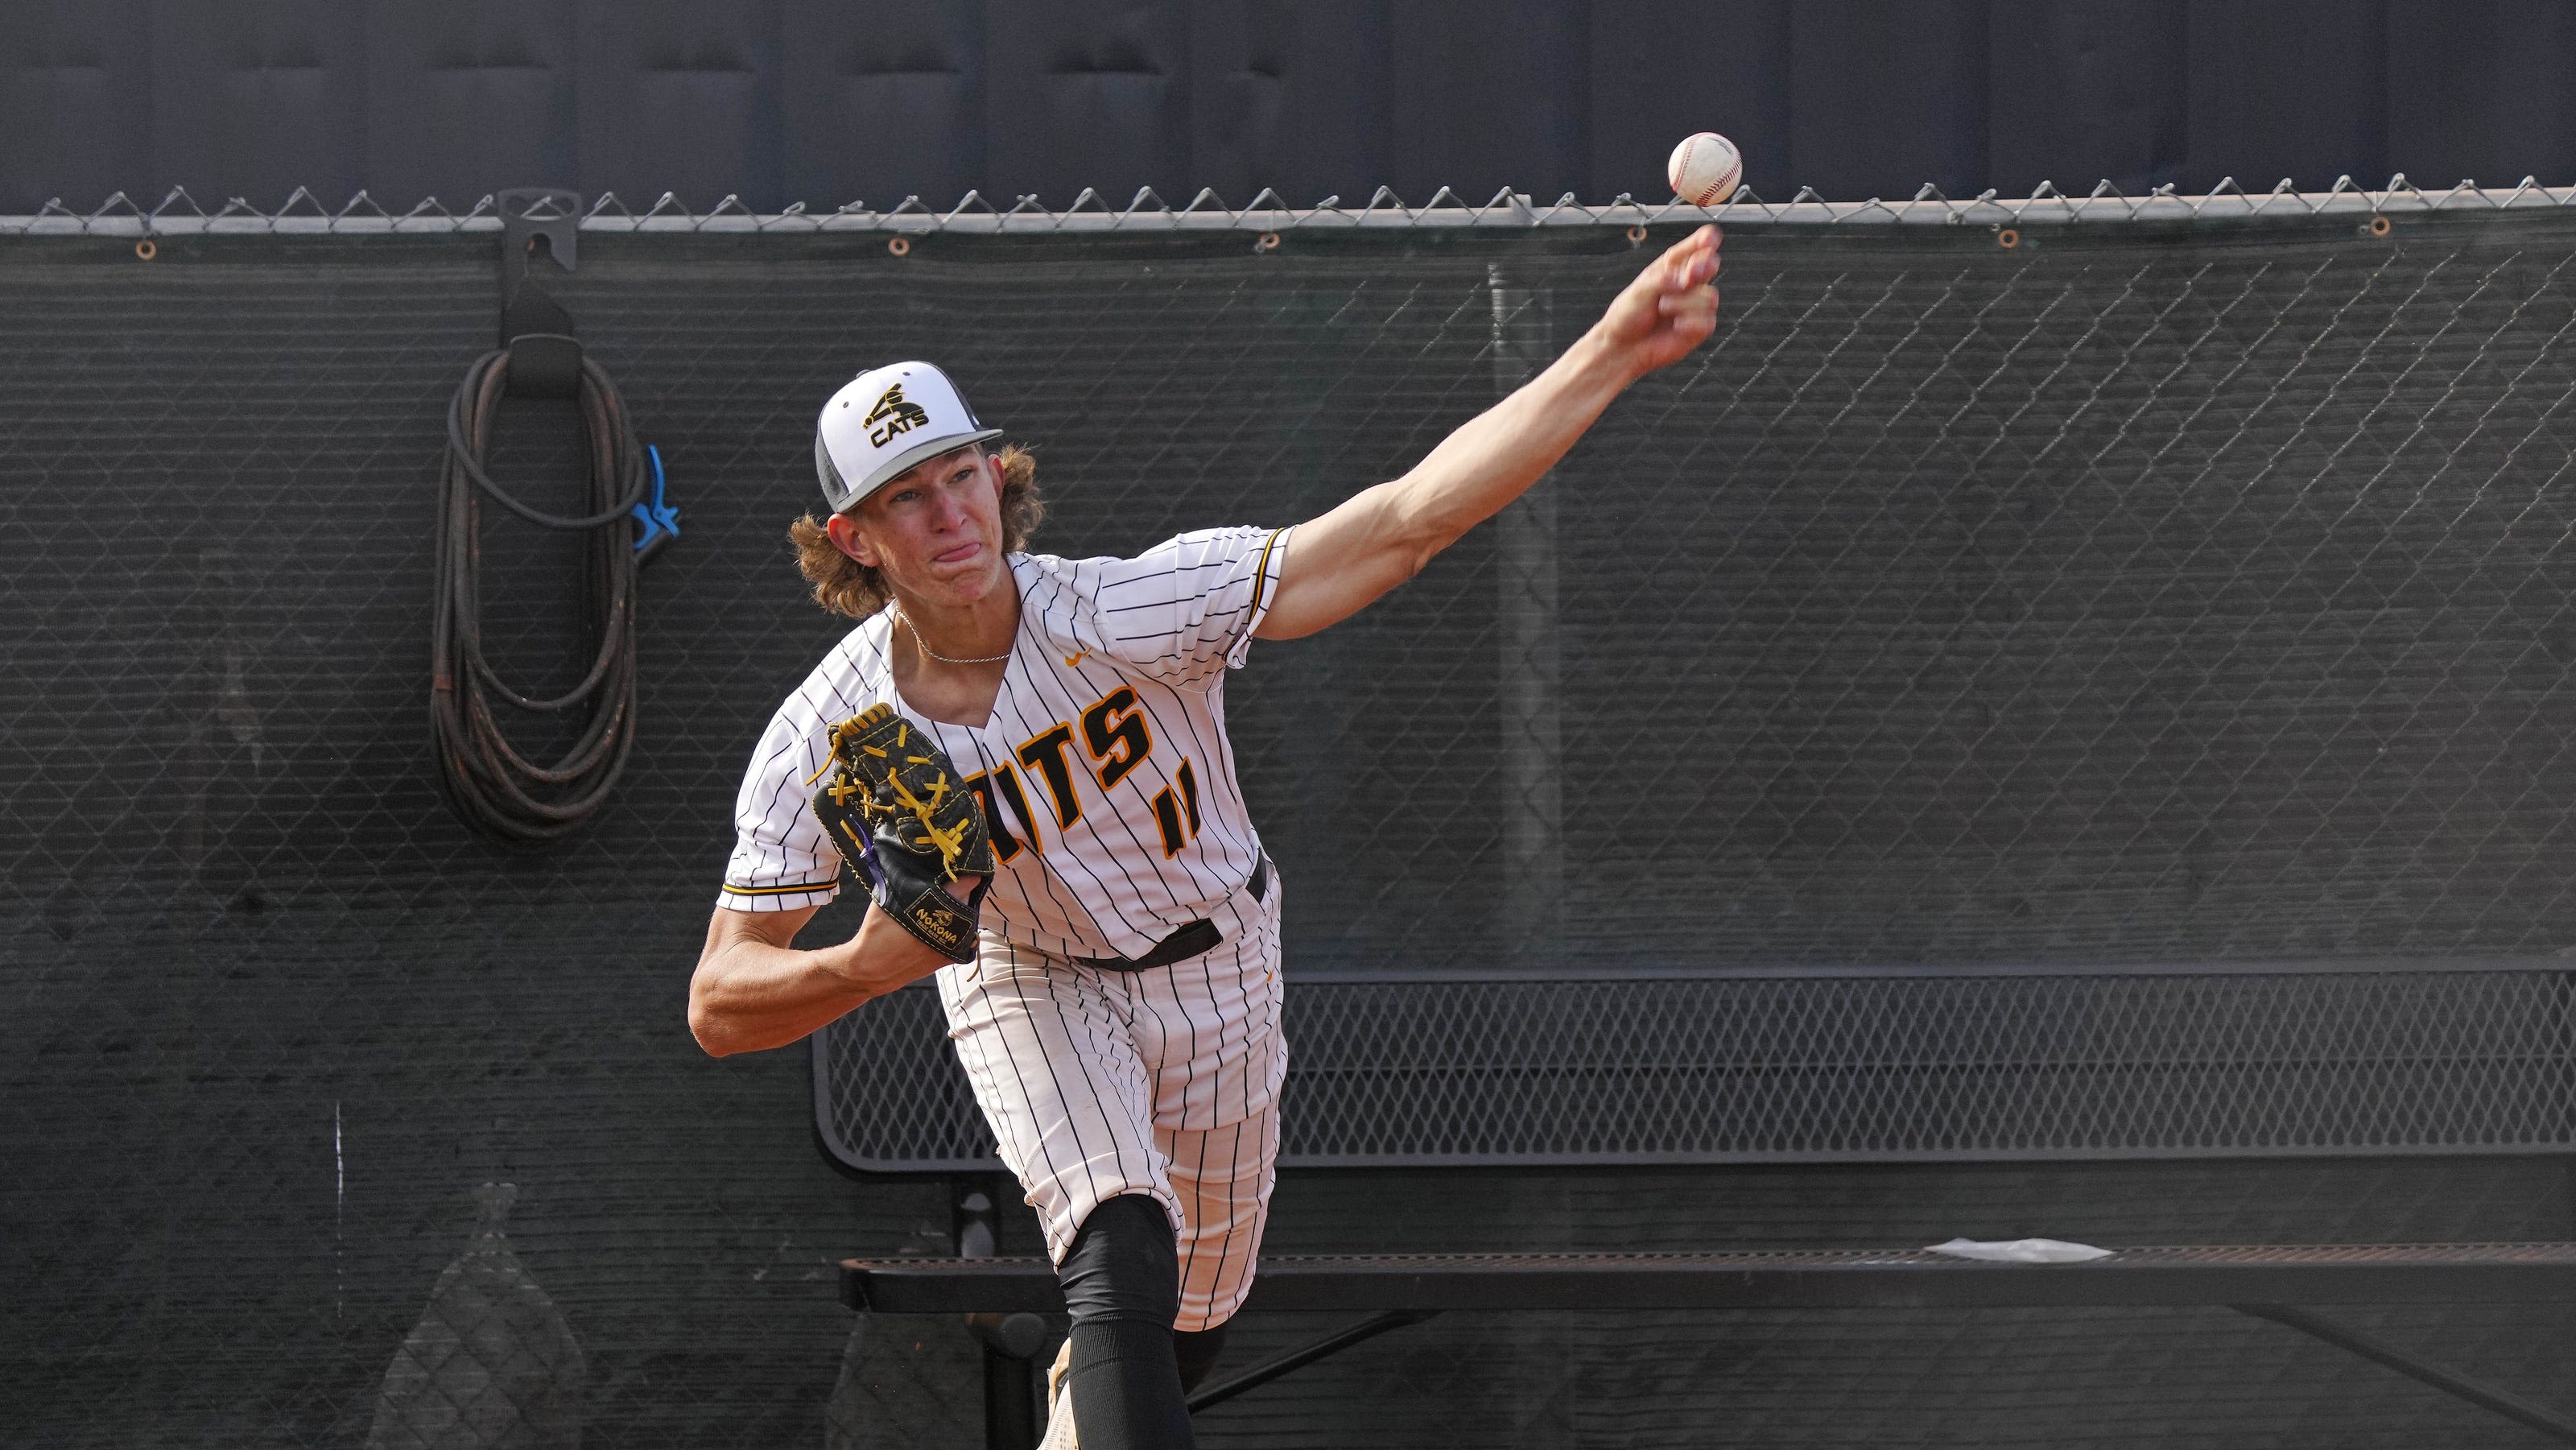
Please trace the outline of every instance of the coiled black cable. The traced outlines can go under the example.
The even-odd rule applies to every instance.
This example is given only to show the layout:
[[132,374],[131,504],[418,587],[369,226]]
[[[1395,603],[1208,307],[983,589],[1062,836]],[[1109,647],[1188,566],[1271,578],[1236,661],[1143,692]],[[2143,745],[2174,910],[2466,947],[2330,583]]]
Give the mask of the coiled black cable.
[[[500,489],[484,466],[510,367],[509,352],[496,349],[473,362],[450,402],[435,561],[431,722],[443,789],[459,819],[496,841],[519,847],[545,846],[574,832],[602,807],[632,748],[635,724],[637,567],[630,511],[645,495],[646,459],[614,386],[603,370],[584,356],[577,389],[586,458],[582,517],[558,517],[533,508]],[[595,655],[583,679],[562,695],[537,700],[503,683],[484,657],[479,606],[479,497],[486,494],[521,518],[548,528],[588,532],[582,548],[582,606]],[[549,765],[530,761],[509,743],[495,714],[494,700],[540,715],[581,711],[579,736]]]

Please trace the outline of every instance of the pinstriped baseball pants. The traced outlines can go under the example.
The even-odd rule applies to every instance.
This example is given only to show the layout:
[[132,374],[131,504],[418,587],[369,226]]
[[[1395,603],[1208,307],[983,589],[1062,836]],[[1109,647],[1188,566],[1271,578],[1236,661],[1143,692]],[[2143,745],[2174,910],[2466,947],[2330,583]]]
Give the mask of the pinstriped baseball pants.
[[1040,1216],[1051,1257],[1060,1263],[1091,1209],[1122,1193],[1148,1194],[1161,1202],[1175,1227],[1182,1305],[1174,1328],[1197,1332],[1230,1319],[1248,1290],[1274,1181],[1279,1132],[1275,1104],[1287,1057],[1279,1025],[1279,908],[1285,892],[1275,873],[1265,901],[1242,912],[1249,930],[1202,955],[1163,967],[1127,972],[1078,965],[987,935],[977,963],[943,969],[938,978],[952,1041],[1007,1166]]

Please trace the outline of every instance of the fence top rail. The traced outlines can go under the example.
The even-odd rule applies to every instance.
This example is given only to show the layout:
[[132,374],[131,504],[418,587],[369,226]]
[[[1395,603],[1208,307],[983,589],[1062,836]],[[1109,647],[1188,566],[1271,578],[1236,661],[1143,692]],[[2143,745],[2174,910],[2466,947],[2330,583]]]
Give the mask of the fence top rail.
[[[2576,206],[2576,186],[2542,186],[2531,176],[2504,188],[2465,179],[2449,187],[2422,188],[2399,172],[2375,190],[2344,176],[2326,191],[2301,191],[2286,177],[2267,191],[2249,191],[2228,177],[2203,195],[2183,195],[2171,184],[2131,197],[2106,180],[2077,196],[2044,181],[2028,198],[2004,198],[1991,189],[1969,199],[1951,199],[1927,182],[1908,200],[1829,201],[1806,187],[1784,202],[1770,202],[1746,187],[1715,208],[1621,196],[1605,204],[1584,204],[1570,192],[1548,204],[1506,187],[1478,206],[1444,186],[1419,208],[1384,187],[1356,205],[1336,195],[1300,208],[1266,188],[1238,210],[1207,188],[1177,207],[1145,187],[1122,207],[1088,187],[1060,211],[1027,194],[1005,207],[973,190],[945,211],[912,197],[885,211],[856,201],[827,212],[796,204],[779,213],[758,213],[732,195],[698,213],[667,192],[639,211],[611,191],[578,208],[578,226],[587,232],[636,234],[843,233],[1002,235],[1322,231],[1368,229],[1515,229],[1655,226],[1713,221],[1730,226],[2031,226],[2564,210]],[[431,197],[396,212],[362,190],[334,209],[300,186],[273,212],[235,196],[211,210],[181,187],[147,207],[121,191],[86,212],[52,199],[34,214],[0,215],[0,236],[363,235],[499,232],[502,204],[489,194],[459,211]],[[534,220],[562,220],[542,205],[524,213]]]

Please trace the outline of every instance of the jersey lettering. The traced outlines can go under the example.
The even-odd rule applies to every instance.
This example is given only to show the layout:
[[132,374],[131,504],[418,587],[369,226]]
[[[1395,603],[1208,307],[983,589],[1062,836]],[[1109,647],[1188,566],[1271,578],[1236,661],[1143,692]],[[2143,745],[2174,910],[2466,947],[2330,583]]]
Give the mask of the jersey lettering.
[[996,773],[999,792],[1010,805],[1026,834],[1028,846],[1042,854],[1046,851],[1037,815],[1023,790],[1018,773],[1005,763]]
[[1053,801],[1060,826],[1068,829],[1082,818],[1082,806],[1076,791],[1068,759],[1073,734],[1069,725],[1058,723],[1024,743],[1015,752],[1021,763],[1042,776]]
[[1186,809],[1191,835],[1195,838],[1202,828],[1202,821],[1197,784],[1190,760],[1184,758],[1177,769],[1176,776]]
[[[1015,858],[1024,847],[1044,853],[1044,846],[1037,822],[1015,770],[1007,762],[991,772],[971,777],[964,783],[979,795],[998,861],[1007,862]],[[1025,842],[1006,824],[1000,805],[1006,801],[1026,838]]]
[[1085,710],[1082,717],[1086,746],[1097,763],[1096,774],[1104,790],[1113,787],[1152,753],[1151,735],[1133,689],[1122,685]]

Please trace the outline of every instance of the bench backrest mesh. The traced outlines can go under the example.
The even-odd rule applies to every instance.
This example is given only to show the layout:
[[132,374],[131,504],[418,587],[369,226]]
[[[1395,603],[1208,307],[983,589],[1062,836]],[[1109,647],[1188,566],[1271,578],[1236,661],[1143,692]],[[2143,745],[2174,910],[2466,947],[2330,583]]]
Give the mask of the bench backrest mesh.
[[[1283,1162],[1291,1166],[1440,1166],[2408,1154],[2576,1150],[2576,1033],[2570,1019],[2571,967],[2499,965],[2089,974],[1700,976],[1634,980],[1291,980],[1286,1021],[1292,1049],[1283,1120]],[[825,1146],[843,1165],[876,1172],[951,1172],[993,1166],[992,1143],[946,1041],[936,994],[917,988],[873,1003],[816,1037],[816,1117]]]

